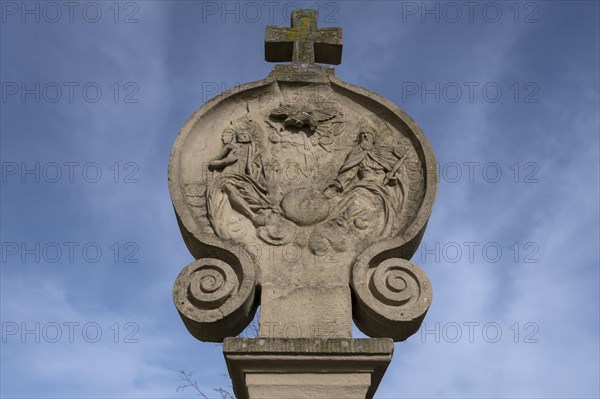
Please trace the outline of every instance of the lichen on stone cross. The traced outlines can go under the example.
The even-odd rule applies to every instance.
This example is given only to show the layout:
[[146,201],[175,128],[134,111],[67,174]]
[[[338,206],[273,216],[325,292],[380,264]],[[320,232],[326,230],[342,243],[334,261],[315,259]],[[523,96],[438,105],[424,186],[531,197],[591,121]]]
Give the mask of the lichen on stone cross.
[[308,9],[292,11],[291,22],[291,28],[272,26],[266,26],[265,43],[265,60],[269,62],[286,62],[290,61],[294,64],[309,64],[320,63],[337,65],[341,63],[342,49],[342,28],[317,28],[317,11]]

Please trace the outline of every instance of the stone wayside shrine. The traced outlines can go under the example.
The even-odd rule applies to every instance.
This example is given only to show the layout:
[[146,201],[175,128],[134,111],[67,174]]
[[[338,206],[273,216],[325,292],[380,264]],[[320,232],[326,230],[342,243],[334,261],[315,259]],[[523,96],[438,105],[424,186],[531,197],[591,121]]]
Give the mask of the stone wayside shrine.
[[[265,79],[236,87],[206,102],[185,124],[174,143],[169,166],[169,188],[183,240],[196,260],[183,269],[176,280],[173,291],[174,302],[187,329],[197,340],[224,343],[225,358],[237,398],[372,398],[392,358],[394,341],[404,341],[418,330],[432,301],[432,287],[424,271],[409,261],[419,245],[431,213],[437,186],[436,162],[428,140],[414,121],[393,103],[372,92],[340,80],[332,68],[318,64],[340,64],[342,56],[342,31],[338,28],[317,28],[317,12],[309,9],[292,12],[291,27],[266,27],[265,60],[292,63],[276,65]],[[252,320],[261,305],[258,338],[236,338]],[[352,339],[352,320],[361,330],[372,339]]]

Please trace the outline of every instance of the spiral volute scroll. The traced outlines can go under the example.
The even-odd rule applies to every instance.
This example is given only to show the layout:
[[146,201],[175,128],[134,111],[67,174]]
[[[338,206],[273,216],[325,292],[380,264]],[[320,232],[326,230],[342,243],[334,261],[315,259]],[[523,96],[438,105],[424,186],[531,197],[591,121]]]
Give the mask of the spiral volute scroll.
[[407,260],[399,258],[390,258],[383,260],[358,258],[353,267],[352,281],[353,297],[353,315],[356,325],[366,334],[372,337],[388,337],[396,341],[404,341],[418,330],[432,301],[432,289],[430,281],[424,271]]
[[222,342],[225,337],[238,335],[250,322],[254,316],[257,304],[256,297],[256,284],[253,266],[236,263],[231,264],[217,258],[204,258],[195,261],[184,268],[176,279],[173,290],[173,300],[186,327],[193,336],[202,341],[215,342]]

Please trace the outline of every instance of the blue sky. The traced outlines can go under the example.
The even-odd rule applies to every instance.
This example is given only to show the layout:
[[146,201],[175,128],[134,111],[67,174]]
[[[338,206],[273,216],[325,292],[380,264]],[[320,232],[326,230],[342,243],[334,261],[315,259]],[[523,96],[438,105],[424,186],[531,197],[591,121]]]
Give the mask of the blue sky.
[[179,271],[192,260],[179,234],[167,187],[167,163],[175,135],[191,113],[220,90],[265,77],[273,66],[263,60],[264,25],[289,25],[289,11],[300,6],[320,9],[319,26],[341,26],[344,31],[343,63],[336,70],[341,79],[368,88],[395,102],[417,121],[430,140],[441,168],[438,196],[423,243],[413,260],[428,273],[434,288],[434,300],[421,331],[407,341],[396,345],[394,357],[377,394],[381,398],[564,398],[600,397],[599,300],[599,3],[595,1],[466,2],[194,2],[190,1],[84,2],[1,2],[0,7],[1,244],[1,311],[0,396],[8,398],[132,398],[195,397],[192,391],[177,392],[177,368],[192,371],[204,392],[229,384],[220,346],[198,342],[186,332],[171,301],[171,287]]

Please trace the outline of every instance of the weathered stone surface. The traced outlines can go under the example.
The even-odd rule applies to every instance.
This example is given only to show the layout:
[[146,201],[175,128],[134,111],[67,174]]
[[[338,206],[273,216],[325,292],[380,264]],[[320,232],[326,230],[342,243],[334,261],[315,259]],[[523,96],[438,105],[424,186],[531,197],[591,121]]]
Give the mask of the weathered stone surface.
[[228,338],[224,342],[224,353],[228,368],[233,381],[234,392],[239,399],[294,398],[372,398],[392,357],[393,343],[391,339],[251,339]]
[[371,384],[371,375],[367,373],[345,373],[341,374],[333,373],[324,374],[316,372],[314,373],[278,374],[250,373],[246,374],[245,382],[247,386],[249,398],[279,399],[283,397],[290,398],[331,398],[364,399]]
[[316,224],[325,220],[328,216],[330,207],[326,197],[321,190],[309,187],[292,191],[285,196],[281,202],[281,207],[286,218],[300,226],[308,226]]
[[[262,285],[261,305],[261,321],[260,336],[267,338],[278,338],[287,337],[291,338],[304,337],[331,338],[352,337],[352,310],[350,296],[350,287],[346,284],[295,285],[275,284],[270,283]],[[293,318],[281,316],[287,313],[293,314]]]
[[258,302],[256,300],[256,288],[253,264],[246,262],[242,263],[234,261],[227,263],[215,258],[203,258],[192,263],[183,269],[176,280],[173,291],[173,298],[180,315],[190,333],[196,338],[204,341],[221,342],[225,337],[242,332],[254,316]]
[[376,257],[369,259],[368,254],[363,254],[355,263],[352,279],[352,285],[354,293],[354,319],[358,327],[369,336],[376,337],[389,337],[397,341],[403,341],[418,331],[432,300],[432,291],[431,284],[426,274],[418,267],[405,259],[397,258],[389,258],[379,263]]

